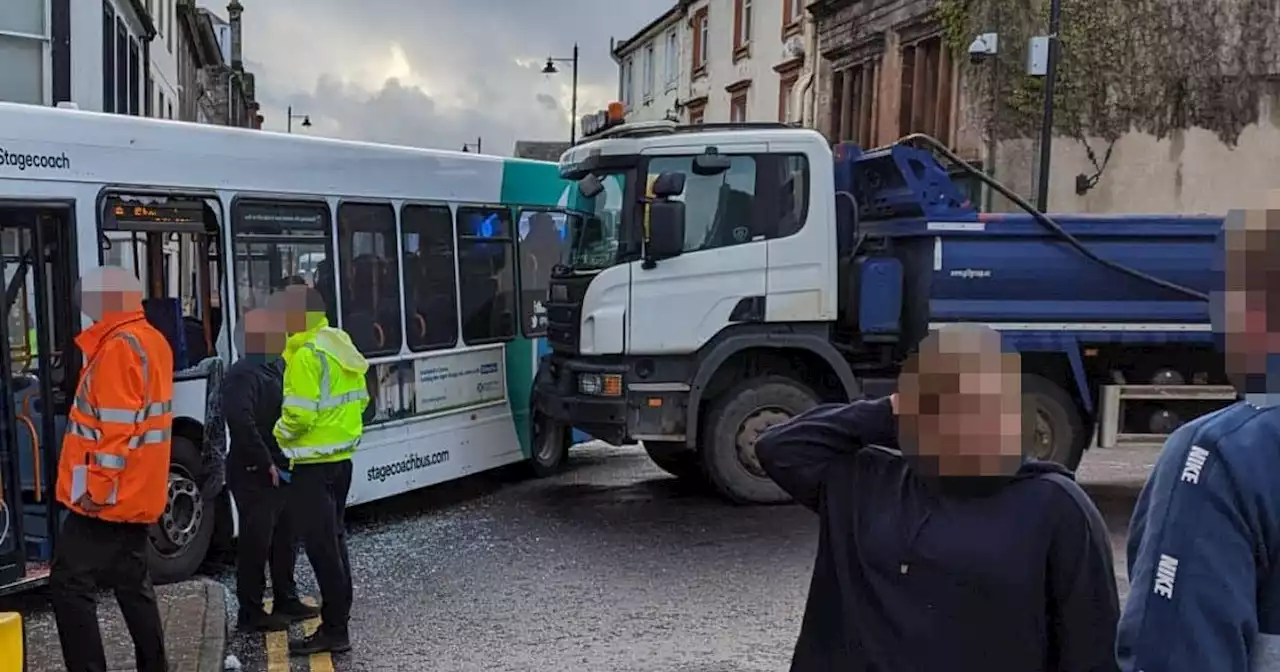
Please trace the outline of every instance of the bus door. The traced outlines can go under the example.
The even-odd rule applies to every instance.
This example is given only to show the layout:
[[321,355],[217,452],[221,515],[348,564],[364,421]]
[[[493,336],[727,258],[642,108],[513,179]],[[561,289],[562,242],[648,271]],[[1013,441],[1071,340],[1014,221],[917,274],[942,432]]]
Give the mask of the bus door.
[[70,298],[75,278],[73,212],[71,204],[0,201],[0,255],[4,262],[6,320],[0,321],[0,339],[7,346],[0,350],[0,364],[6,375],[0,375],[0,594],[47,578],[57,535],[58,508],[54,495],[58,450],[75,381],[70,372],[78,368],[78,360],[69,344],[77,324]]
[[551,208],[525,208],[520,211],[518,226],[517,245],[519,264],[519,310],[522,336],[531,339],[539,339],[545,336],[547,323],[546,310],[544,304],[547,298],[552,269],[560,263],[567,243],[571,219],[580,216],[562,210]]

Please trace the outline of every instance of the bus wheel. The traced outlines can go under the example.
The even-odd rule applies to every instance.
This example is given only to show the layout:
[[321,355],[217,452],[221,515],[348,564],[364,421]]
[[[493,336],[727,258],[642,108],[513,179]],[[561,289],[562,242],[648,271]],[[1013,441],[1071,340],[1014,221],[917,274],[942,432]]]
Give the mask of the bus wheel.
[[712,407],[704,426],[703,459],[708,477],[719,493],[733,501],[741,503],[772,504],[790,502],[790,496],[772,481],[762,469],[755,454],[755,442],[766,429],[784,422],[816,405],[819,401],[817,395],[809,388],[784,376],[767,376],[746,381],[724,395]]
[[1069,394],[1049,380],[1040,376],[1027,374],[1022,377],[1022,389],[1024,406],[1024,417],[1028,425],[1024,431],[1029,439],[1025,451],[1028,457],[1037,460],[1056,462],[1074,471],[1079,465],[1088,439],[1080,412]]
[[530,466],[536,476],[541,477],[553,475],[562,470],[567,461],[568,451],[572,442],[572,429],[564,424],[557,422],[536,411],[532,414],[531,449]]
[[212,541],[215,525],[215,507],[213,502],[206,502],[201,493],[197,476],[201,473],[201,456],[195,444],[187,438],[175,435],[172,439],[168,487],[165,509],[159,521],[150,528],[150,553],[149,562],[154,583],[161,584],[177,582],[193,576],[205,558]]
[[705,480],[705,475],[698,459],[698,454],[695,449],[688,448],[683,442],[653,441],[644,441],[643,445],[649,457],[654,464],[667,473],[680,479],[692,482]]

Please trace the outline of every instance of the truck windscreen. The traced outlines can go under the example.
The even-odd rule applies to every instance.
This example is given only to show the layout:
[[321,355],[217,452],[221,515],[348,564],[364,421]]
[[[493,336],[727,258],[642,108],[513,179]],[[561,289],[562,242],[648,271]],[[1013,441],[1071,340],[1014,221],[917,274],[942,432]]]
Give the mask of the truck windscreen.
[[626,173],[609,173],[597,175],[603,188],[596,194],[589,198],[577,193],[577,201],[573,207],[587,215],[569,217],[566,222],[568,242],[565,252],[564,266],[570,271],[586,271],[599,270],[611,266],[617,262],[622,225],[624,197],[628,177]]

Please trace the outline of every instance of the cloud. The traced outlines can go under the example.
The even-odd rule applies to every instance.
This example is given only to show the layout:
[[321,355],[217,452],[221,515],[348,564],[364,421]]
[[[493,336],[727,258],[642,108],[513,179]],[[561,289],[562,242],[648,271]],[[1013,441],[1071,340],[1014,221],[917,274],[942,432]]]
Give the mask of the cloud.
[[545,76],[541,71],[548,56],[569,58],[576,39],[580,48],[578,115],[597,109],[616,97],[617,69],[609,54],[609,36],[624,39],[671,6],[672,0],[635,0],[626,3],[577,0],[378,0],[275,0],[244,3],[244,46],[246,65],[254,71],[266,129],[284,131],[289,107],[313,121],[307,133],[342,138],[451,149],[482,139],[486,153],[509,154],[517,139],[540,140],[567,139],[571,121],[571,64],[558,62],[559,73]]

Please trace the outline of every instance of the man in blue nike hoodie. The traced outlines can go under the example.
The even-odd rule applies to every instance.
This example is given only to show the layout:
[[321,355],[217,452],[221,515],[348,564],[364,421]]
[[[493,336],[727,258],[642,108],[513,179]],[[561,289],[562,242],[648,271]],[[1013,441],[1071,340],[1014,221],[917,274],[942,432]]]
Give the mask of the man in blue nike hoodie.
[[981,327],[953,327],[926,336],[899,379],[899,393],[884,399],[820,406],[770,430],[756,444],[757,455],[768,474],[797,500],[820,515],[819,546],[803,622],[793,657],[791,672],[1094,672],[1114,670],[1114,629],[1119,610],[1110,544],[1100,513],[1065,469],[1055,464],[1024,461],[1022,454],[1023,425],[1017,354],[1002,354],[999,334]]
[[1124,672],[1280,672],[1280,219],[1275,212],[1234,211],[1228,215],[1221,240],[1222,287],[1215,294],[1215,330],[1224,336],[1226,371],[1244,399],[1231,406],[1182,426],[1168,440],[1138,500],[1130,525],[1128,564],[1131,588],[1117,634],[1117,659]]

